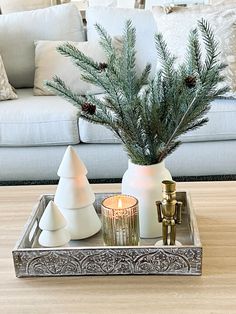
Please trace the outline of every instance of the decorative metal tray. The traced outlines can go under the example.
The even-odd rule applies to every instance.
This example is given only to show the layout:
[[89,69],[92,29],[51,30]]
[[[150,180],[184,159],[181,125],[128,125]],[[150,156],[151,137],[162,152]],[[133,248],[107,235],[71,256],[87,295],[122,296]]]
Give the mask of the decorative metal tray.
[[[22,235],[18,241],[12,253],[13,257],[16,275],[18,277],[67,276],[96,275],[201,275],[202,269],[202,249],[196,220],[189,193],[184,192],[177,192],[177,199],[183,202],[182,224],[177,226],[177,240],[181,242],[183,246],[154,246],[159,239],[140,239],[140,246],[122,247],[108,247],[103,245],[102,234],[100,232],[94,236],[84,240],[72,241],[67,246],[58,248],[42,248],[38,243],[38,238],[41,231],[38,226],[41,217],[49,201],[53,199],[55,195],[43,195],[34,209],[25,227]],[[102,200],[113,193],[107,194],[96,194],[95,208],[100,214],[100,205]]]

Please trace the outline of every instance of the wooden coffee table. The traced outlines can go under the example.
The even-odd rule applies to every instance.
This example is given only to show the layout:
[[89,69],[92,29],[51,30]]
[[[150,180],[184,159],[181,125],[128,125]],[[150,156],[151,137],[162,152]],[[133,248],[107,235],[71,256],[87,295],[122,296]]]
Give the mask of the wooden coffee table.
[[[201,239],[203,246],[203,273],[202,277],[160,276],[118,276],[43,278],[31,278],[19,279],[15,277],[14,269],[11,252],[36,201],[41,194],[55,193],[55,186],[36,186],[0,187],[0,313],[4,314],[11,313],[17,314],[54,313],[68,314],[73,313],[109,314],[124,313],[212,313],[236,313],[236,182],[199,182],[197,183],[177,183],[178,190],[187,190],[191,192],[193,202],[196,212]],[[93,185],[95,192],[120,191],[120,185]]]

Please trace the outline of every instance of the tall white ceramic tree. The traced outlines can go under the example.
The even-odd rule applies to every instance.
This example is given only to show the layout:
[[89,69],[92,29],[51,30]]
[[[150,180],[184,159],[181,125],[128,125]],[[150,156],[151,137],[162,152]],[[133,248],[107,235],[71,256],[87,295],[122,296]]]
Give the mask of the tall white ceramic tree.
[[55,202],[61,210],[67,221],[67,228],[70,233],[72,240],[87,238],[97,233],[101,228],[101,222],[97,214],[93,205],[95,200],[95,196],[93,192],[86,176],[87,174],[87,170],[84,164],[80,159],[73,148],[69,146],[66,151],[58,171],[58,175],[60,178],[55,197]]
[[53,201],[50,201],[45,210],[40,220],[39,225],[39,226],[42,231],[39,237],[39,243],[41,246],[48,247],[52,247],[63,246],[69,242],[70,240],[70,234],[65,228],[67,224],[66,220],[56,205]]

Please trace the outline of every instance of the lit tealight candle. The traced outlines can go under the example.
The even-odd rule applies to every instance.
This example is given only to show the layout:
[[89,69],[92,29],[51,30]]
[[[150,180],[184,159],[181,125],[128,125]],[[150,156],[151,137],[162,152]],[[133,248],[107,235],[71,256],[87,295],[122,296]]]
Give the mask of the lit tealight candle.
[[139,241],[139,230],[138,207],[138,200],[132,196],[122,195],[117,195],[106,198],[103,202],[101,207],[102,211],[102,217],[103,237],[105,245],[114,246],[114,245],[121,246],[129,246],[138,245]]

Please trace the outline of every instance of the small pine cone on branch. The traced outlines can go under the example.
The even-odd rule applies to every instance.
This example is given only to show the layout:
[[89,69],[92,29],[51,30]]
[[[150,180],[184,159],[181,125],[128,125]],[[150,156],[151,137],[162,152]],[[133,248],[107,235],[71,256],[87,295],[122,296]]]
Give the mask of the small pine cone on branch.
[[99,68],[98,69],[102,72],[103,70],[104,72],[107,67],[108,67],[107,63],[99,63]]
[[194,88],[196,85],[196,77],[192,76],[189,76],[185,78],[185,82],[186,86],[190,88]]
[[82,105],[81,109],[82,107],[82,111],[88,114],[92,115],[94,114],[96,110],[96,106],[90,103],[86,102]]

